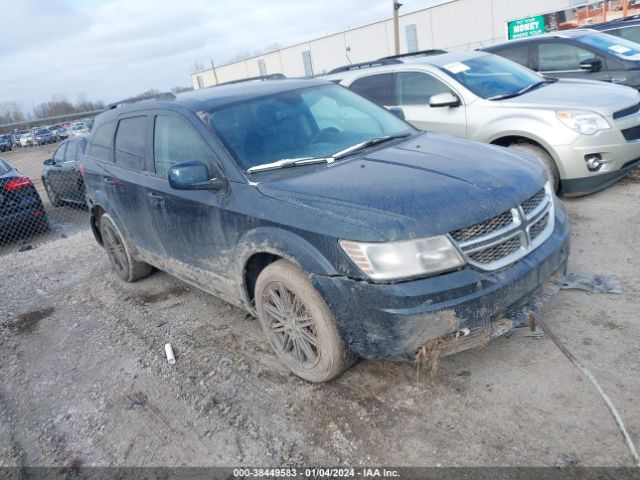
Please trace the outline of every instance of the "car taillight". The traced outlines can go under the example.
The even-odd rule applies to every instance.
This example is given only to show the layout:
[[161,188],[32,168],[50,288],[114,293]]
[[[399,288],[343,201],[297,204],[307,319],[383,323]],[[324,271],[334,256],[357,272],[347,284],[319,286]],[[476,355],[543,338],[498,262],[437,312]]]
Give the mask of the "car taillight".
[[79,165],[79,169],[80,175],[84,177],[85,168],[83,164],[82,163]]
[[7,191],[13,191],[32,186],[32,183],[30,179],[26,177],[22,177],[11,181],[4,185],[4,189]]

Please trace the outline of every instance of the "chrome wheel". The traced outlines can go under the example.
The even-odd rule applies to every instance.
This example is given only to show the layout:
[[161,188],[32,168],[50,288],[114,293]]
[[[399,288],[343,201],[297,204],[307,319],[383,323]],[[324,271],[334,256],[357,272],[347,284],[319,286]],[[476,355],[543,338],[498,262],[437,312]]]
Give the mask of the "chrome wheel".
[[279,282],[271,282],[266,287],[262,296],[262,303],[268,335],[272,344],[276,350],[299,368],[304,369],[312,368],[320,361],[320,354],[318,337],[313,319],[303,302],[291,291]]

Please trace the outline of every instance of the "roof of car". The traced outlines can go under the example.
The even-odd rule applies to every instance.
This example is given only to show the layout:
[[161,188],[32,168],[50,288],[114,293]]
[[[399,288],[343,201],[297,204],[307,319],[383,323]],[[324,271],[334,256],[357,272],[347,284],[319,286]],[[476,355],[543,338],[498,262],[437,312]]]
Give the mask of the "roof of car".
[[627,16],[629,17],[620,18],[606,22],[588,26],[588,28],[600,31],[607,31],[618,27],[635,25],[640,24],[640,15]]
[[241,82],[215,86],[174,95],[161,95],[156,99],[152,98],[130,103],[124,103],[105,112],[98,116],[104,119],[123,113],[153,108],[169,107],[179,105],[195,111],[205,111],[257,97],[284,92],[306,87],[330,85],[326,80],[300,78],[302,79],[285,79]]
[[551,32],[535,36],[518,39],[510,40],[506,42],[502,42],[491,46],[479,49],[482,51],[490,51],[495,48],[502,48],[508,45],[514,45],[545,39],[553,38],[557,39],[570,38],[577,38],[596,33],[601,33],[589,28],[580,28],[582,29],[564,30],[555,32]]

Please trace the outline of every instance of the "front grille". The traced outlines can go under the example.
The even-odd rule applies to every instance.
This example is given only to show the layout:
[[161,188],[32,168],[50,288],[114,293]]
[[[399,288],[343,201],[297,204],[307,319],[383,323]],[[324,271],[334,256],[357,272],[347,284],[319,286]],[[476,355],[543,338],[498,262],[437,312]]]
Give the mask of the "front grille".
[[545,189],[543,188],[530,198],[522,203],[521,206],[525,214],[529,214],[537,208],[544,199],[545,195]]
[[530,236],[532,240],[536,239],[544,230],[546,227],[549,219],[549,215],[547,212],[539,221],[530,227]]
[[633,127],[625,129],[621,131],[624,137],[627,141],[632,141],[639,140],[640,138],[640,125],[638,125]]
[[471,254],[468,256],[475,261],[482,264],[489,264],[499,260],[515,252],[521,247],[521,243],[519,237],[514,237],[504,242],[499,244]]
[[547,239],[552,230],[554,214],[553,207],[553,195],[548,185],[514,208],[484,221],[452,232],[451,237],[456,241],[458,246],[469,263],[483,270],[496,270],[504,267],[524,256]]
[[640,103],[631,106],[621,110],[617,111],[613,114],[613,120],[618,119],[635,114],[636,113],[640,112]]
[[463,242],[471,240],[475,238],[483,236],[507,226],[511,224],[514,220],[511,211],[508,211],[480,223],[464,228],[455,231],[451,234],[454,239],[459,242]]

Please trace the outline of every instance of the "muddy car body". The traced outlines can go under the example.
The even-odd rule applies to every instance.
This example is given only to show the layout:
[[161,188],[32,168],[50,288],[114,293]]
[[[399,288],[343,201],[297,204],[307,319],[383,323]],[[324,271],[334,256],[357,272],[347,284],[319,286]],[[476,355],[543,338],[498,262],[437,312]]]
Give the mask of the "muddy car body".
[[469,338],[460,349],[498,333],[491,321],[503,320],[511,327],[523,321],[525,308],[534,308],[543,297],[542,286],[566,269],[569,229],[562,204],[555,198],[542,167],[535,160],[504,149],[437,134],[422,134],[384,109],[339,86],[316,80],[279,80],[225,86],[116,107],[98,117],[82,163],[94,233],[123,279],[131,281],[149,274],[151,264],[255,314],[276,352],[295,374],[312,381],[328,380],[349,366],[355,356],[411,360],[426,342],[461,332]]

